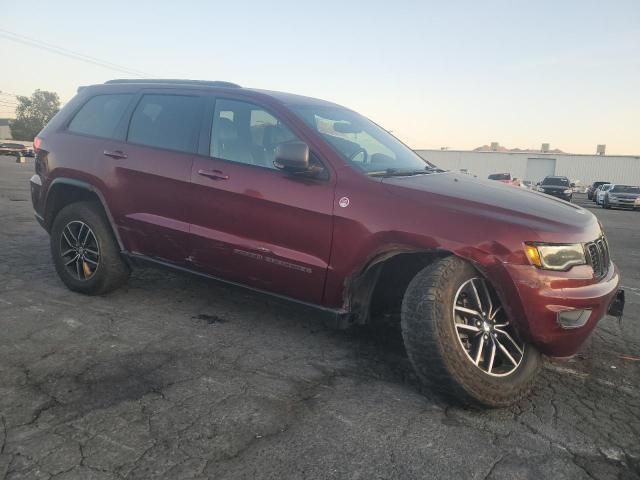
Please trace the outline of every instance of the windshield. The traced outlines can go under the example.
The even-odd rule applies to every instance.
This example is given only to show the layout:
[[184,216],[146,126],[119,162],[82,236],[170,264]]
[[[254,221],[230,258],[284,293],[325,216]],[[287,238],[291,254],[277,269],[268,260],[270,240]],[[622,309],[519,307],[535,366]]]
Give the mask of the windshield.
[[640,187],[638,186],[637,186],[615,185],[611,190],[611,192],[620,193],[625,193],[640,194]]
[[612,185],[608,184],[606,184],[601,187],[602,192],[603,191],[607,191],[611,189]]
[[437,168],[425,160],[385,130],[366,118],[357,113],[341,107],[325,106],[291,106],[290,108],[309,126],[314,130],[336,150],[348,163],[369,174],[385,172],[392,173],[403,171],[426,172],[424,171]]
[[548,177],[544,179],[543,184],[544,185],[565,186],[569,186],[570,182],[566,178],[558,177]]

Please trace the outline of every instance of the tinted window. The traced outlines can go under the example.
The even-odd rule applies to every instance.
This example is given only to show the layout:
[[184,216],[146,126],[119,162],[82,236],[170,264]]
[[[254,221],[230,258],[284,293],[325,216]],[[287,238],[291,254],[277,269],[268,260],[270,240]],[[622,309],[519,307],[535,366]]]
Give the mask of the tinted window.
[[197,147],[203,111],[203,102],[201,97],[173,95],[144,95],[134,111],[129,128],[128,142],[193,153],[197,152]]
[[112,138],[125,110],[131,99],[132,95],[128,94],[117,94],[112,95],[99,95],[92,98],[79,110],[70,123],[68,129],[71,132],[90,135],[107,138]]
[[564,186],[569,186],[570,184],[569,180],[567,178],[561,177],[548,177],[543,180],[543,185]]
[[211,156],[235,162],[275,169],[273,163],[277,146],[285,142],[299,141],[298,137],[276,117],[261,107],[250,103],[232,100],[217,100],[215,108],[211,139],[210,152]]

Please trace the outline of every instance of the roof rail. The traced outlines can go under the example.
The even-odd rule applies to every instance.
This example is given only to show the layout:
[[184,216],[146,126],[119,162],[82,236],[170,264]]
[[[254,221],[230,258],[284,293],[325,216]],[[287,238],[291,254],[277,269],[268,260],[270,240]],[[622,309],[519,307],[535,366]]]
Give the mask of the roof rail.
[[153,84],[195,85],[219,87],[241,88],[241,86],[232,82],[222,81],[193,80],[183,79],[115,79],[104,82],[107,84],[126,84],[130,83]]

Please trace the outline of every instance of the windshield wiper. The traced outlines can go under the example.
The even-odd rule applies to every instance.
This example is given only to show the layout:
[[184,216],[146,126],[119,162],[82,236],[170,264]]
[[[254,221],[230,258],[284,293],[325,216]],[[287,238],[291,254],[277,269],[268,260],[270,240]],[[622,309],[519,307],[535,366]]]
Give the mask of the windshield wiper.
[[367,175],[377,177],[384,177],[407,176],[422,175],[427,174],[444,172],[445,171],[435,167],[428,166],[423,169],[409,169],[389,168],[384,170],[367,172]]

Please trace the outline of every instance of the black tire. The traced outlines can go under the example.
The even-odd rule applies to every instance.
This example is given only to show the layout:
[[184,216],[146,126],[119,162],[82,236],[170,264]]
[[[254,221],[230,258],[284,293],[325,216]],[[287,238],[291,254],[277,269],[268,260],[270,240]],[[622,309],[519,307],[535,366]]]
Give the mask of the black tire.
[[454,323],[453,304],[456,293],[464,282],[481,276],[470,264],[456,257],[452,256],[440,260],[426,267],[415,276],[406,290],[402,306],[402,333],[408,357],[421,380],[433,391],[459,404],[469,406],[504,407],[519,401],[531,391],[542,363],[541,355],[532,345],[525,345],[523,356],[518,366],[508,376],[500,377],[491,376],[476,366],[468,356],[459,340]]
[[[90,295],[99,295],[113,291],[125,283],[130,275],[130,268],[124,260],[110,226],[100,206],[94,202],[84,201],[71,204],[61,209],[54,219],[50,234],[50,244],[52,256],[56,270],[62,281],[70,290]],[[89,278],[83,279],[76,277],[65,264],[69,257],[63,258],[63,245],[67,242],[63,238],[64,229],[72,222],[82,222],[90,228],[98,248],[99,255],[94,269]],[[71,252],[70,257],[76,254]],[[78,270],[79,275],[82,270]]]

